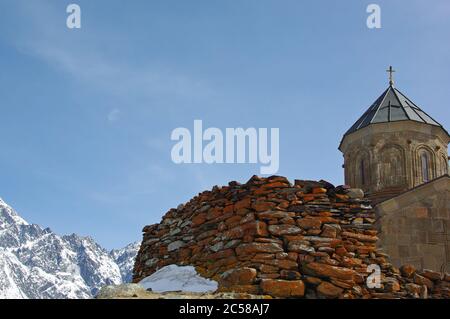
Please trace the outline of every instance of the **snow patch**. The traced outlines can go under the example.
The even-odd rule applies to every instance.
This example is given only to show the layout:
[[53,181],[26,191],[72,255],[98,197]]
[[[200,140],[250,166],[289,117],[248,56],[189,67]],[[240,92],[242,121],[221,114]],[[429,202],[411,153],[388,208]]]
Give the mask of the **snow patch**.
[[152,275],[145,278],[138,283],[146,289],[151,289],[155,292],[182,291],[185,292],[214,292],[219,287],[216,281],[207,279],[202,277],[198,274],[193,266],[185,266],[169,265],[160,269]]

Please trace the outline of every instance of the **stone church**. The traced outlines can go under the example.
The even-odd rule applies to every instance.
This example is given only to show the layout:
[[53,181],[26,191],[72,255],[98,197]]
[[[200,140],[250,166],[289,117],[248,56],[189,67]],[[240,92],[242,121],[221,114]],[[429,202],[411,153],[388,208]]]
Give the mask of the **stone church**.
[[339,147],[344,157],[345,184],[363,189],[375,206],[378,217],[377,224],[381,233],[380,242],[381,248],[392,257],[392,262],[397,266],[404,264],[413,264],[419,269],[450,270],[450,235],[448,231],[450,223],[450,185],[448,147],[450,136],[444,127],[394,86],[392,66],[389,68],[390,77],[389,86],[344,135]]

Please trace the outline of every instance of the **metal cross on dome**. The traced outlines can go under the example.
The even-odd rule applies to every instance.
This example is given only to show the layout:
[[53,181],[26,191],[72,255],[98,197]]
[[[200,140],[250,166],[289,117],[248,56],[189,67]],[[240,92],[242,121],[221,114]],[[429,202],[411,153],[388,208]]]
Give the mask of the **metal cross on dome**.
[[393,73],[396,72],[393,68],[391,65],[388,70],[385,71],[389,73],[389,82],[390,86],[393,86],[394,82],[393,77]]

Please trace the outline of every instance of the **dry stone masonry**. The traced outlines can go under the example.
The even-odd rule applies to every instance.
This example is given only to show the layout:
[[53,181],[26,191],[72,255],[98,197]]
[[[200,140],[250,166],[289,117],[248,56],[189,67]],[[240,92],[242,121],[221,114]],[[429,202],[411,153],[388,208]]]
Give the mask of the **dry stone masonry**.
[[[360,189],[350,189],[344,186],[335,187],[326,181],[312,181],[296,180],[293,186],[285,177],[274,176],[267,178],[253,177],[246,183],[231,182],[226,187],[217,187],[199,194],[187,203],[167,212],[160,223],[144,227],[143,241],[134,268],[134,282],[138,282],[162,267],[170,264],[193,265],[202,276],[219,281],[219,292],[231,292],[266,295],[283,298],[450,298],[450,275],[431,271],[417,272],[412,266],[404,266],[399,270],[392,266],[387,255],[377,249],[377,231],[373,225],[376,217],[370,204]],[[369,289],[365,281],[371,273],[367,268],[371,263],[381,267],[381,287]]]

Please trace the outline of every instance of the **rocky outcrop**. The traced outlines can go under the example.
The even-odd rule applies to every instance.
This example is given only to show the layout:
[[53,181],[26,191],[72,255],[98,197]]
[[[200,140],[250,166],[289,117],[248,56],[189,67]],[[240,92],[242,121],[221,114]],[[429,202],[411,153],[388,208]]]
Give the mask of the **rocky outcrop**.
[[[160,223],[144,227],[144,236],[135,264],[133,281],[138,282],[162,267],[170,264],[193,265],[200,274],[218,281],[220,293],[230,291],[252,294],[261,294],[284,298],[390,298],[449,297],[449,276],[436,273],[425,275],[414,272],[407,276],[391,265],[388,256],[376,248],[377,232],[374,226],[375,214],[370,204],[361,191],[349,189],[343,186],[336,187],[325,181],[318,182],[298,180],[292,185],[286,178],[277,176],[262,178],[254,176],[245,184],[233,182],[224,187],[215,187],[198,195],[187,203],[169,211]],[[367,282],[373,279],[372,269],[380,269],[380,285],[370,289]]]
[[177,291],[161,292],[154,292],[145,290],[141,285],[135,284],[124,284],[120,285],[116,285],[106,286],[101,289],[95,299],[270,299],[270,296],[254,295],[243,293],[224,292],[222,293],[201,293]]

